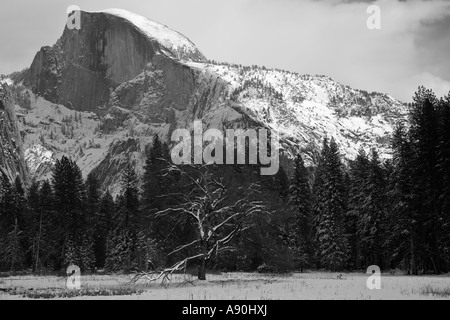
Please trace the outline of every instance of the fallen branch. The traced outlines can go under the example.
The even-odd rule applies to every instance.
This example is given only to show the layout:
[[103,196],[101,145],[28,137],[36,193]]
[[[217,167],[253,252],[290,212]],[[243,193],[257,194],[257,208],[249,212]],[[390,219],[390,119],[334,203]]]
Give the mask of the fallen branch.
[[168,287],[172,281],[172,277],[175,272],[182,271],[186,274],[187,265],[189,261],[203,257],[203,253],[195,256],[190,257],[178,262],[170,268],[165,269],[161,270],[155,270],[151,272],[140,272],[131,279],[127,285],[137,285],[139,281],[144,281],[146,285],[147,285],[153,282],[157,282],[161,279],[161,286]]

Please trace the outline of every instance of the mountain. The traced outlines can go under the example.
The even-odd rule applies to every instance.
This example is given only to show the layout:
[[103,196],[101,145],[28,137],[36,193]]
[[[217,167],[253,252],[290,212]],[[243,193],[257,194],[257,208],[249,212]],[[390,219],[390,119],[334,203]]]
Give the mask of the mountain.
[[4,174],[13,182],[17,175],[19,175],[23,182],[27,182],[29,176],[26,164],[25,164],[22,146],[22,139],[17,124],[17,120],[14,109],[13,100],[7,84],[0,84],[0,174]]
[[367,149],[377,147],[384,159],[391,156],[390,139],[395,121],[406,117],[406,108],[401,102],[386,94],[356,90],[338,83],[325,76],[301,75],[286,71],[219,63],[207,60],[189,39],[165,26],[126,11],[115,9],[98,12],[81,12],[81,30],[65,29],[62,36],[53,47],[43,47],[37,54],[29,70],[10,75],[19,128],[22,134],[26,160],[31,176],[40,179],[48,178],[54,160],[66,154],[76,160],[85,176],[93,171],[113,193],[117,193],[120,174],[126,162],[133,161],[141,174],[148,148],[155,133],[168,142],[173,130],[180,128],[192,129],[194,119],[203,119],[204,128],[270,128],[280,133],[282,148],[282,164],[289,172],[293,155],[298,151],[302,152],[309,166],[314,166],[324,137],[335,137],[346,159],[353,159],[361,146]]
[[161,25],[139,16],[122,10],[108,10],[103,12],[93,13],[84,12],[81,16],[81,30],[70,30],[66,28],[62,36],[53,47],[43,47],[36,56],[25,79],[25,84],[50,102],[62,104],[79,111],[94,111],[96,107],[108,101],[112,89],[124,82],[131,80],[141,73],[146,65],[152,61],[156,54],[161,53],[172,58],[202,61],[204,57],[189,40],[180,34]]

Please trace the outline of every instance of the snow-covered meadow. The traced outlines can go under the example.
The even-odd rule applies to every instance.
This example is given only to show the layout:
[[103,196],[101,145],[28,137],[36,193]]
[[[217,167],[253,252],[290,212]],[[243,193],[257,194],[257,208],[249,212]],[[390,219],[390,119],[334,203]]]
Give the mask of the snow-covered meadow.
[[[170,286],[164,287],[156,283],[145,286],[141,284],[134,288],[139,292],[124,295],[110,296],[88,296],[76,297],[72,299],[139,300],[318,300],[387,300],[450,299],[450,279],[449,275],[439,276],[427,276],[415,277],[400,275],[383,274],[381,278],[382,290],[369,290],[366,285],[368,275],[361,274],[319,273],[298,273],[286,275],[265,275],[254,273],[224,273],[220,274],[208,275],[208,281],[200,282],[191,276],[175,275]],[[0,278],[0,300],[23,299],[29,299],[19,295],[12,295],[4,290],[16,288],[16,292],[26,292],[25,288],[33,291],[54,290],[65,291],[65,278],[51,276],[47,277],[21,276],[22,277]],[[91,291],[105,289],[128,288],[127,283],[131,280],[132,275],[91,275],[81,277],[82,290]]]

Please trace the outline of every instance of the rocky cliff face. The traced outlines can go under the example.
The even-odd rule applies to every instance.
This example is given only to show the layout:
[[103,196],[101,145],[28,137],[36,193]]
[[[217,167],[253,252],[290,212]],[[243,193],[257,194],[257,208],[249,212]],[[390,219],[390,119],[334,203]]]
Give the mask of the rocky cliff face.
[[0,84],[0,170],[2,174],[4,174],[13,182],[18,174],[24,182],[28,182],[28,176],[27,167],[25,163],[20,133],[17,124],[17,120],[11,95],[6,84]]
[[[183,50],[176,46],[176,41],[189,43],[187,39],[175,32],[163,26],[127,12],[116,10],[117,11],[92,13],[81,12],[81,30],[71,30],[65,28],[63,35],[53,47],[43,47],[36,56],[25,80],[25,84],[34,90],[33,92],[42,96],[50,102],[57,103],[78,111],[96,111],[108,102],[112,90],[122,83],[131,80],[141,73],[145,66],[152,61],[155,54],[162,52],[166,55],[177,59],[204,60],[203,55],[194,47],[185,46]],[[152,31],[161,33],[155,38],[150,35]],[[143,23],[146,29],[140,28]],[[168,40],[173,40],[174,44]]]
[[280,132],[282,149],[282,163],[289,172],[290,160],[298,150],[303,154],[308,165],[314,166],[324,137],[334,137],[346,159],[353,159],[360,147],[379,149],[382,157],[390,157],[390,138],[395,122],[406,116],[406,108],[397,100],[387,95],[356,90],[340,84],[325,76],[301,75],[285,71],[225,64],[209,63],[195,46],[185,37],[161,25],[131,13],[118,9],[94,13],[82,13],[81,30],[66,30],[54,46],[41,48],[25,77],[24,86],[16,84],[14,88],[20,97],[28,97],[29,101],[16,102],[16,107],[22,120],[18,123],[24,139],[25,155],[31,174],[38,179],[48,178],[55,160],[65,154],[76,160],[85,176],[93,171],[113,193],[117,193],[121,170],[130,161],[136,164],[138,172],[142,173],[147,150],[155,134],[169,142],[173,130],[180,128],[192,129],[194,120],[202,119],[205,129],[265,127]]

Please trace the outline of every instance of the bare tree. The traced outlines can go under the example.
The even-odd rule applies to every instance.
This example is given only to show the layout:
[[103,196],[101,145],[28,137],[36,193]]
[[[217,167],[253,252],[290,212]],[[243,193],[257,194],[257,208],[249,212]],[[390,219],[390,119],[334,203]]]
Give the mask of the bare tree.
[[175,220],[181,221],[189,218],[194,221],[196,228],[196,239],[175,249],[169,256],[185,251],[194,252],[194,254],[178,262],[170,268],[153,272],[154,277],[144,273],[135,277],[134,282],[139,278],[144,278],[148,281],[156,281],[162,279],[164,284],[170,283],[171,275],[177,271],[185,270],[188,263],[192,261],[198,261],[198,280],[206,280],[206,272],[208,265],[213,258],[223,253],[235,249],[230,243],[237,234],[251,227],[250,221],[252,216],[261,213],[267,213],[265,205],[260,201],[252,200],[254,194],[258,193],[258,184],[252,183],[233,190],[224,184],[223,179],[216,178],[210,170],[210,166],[186,166],[180,167],[170,164],[167,169],[167,175],[176,174],[186,181],[184,188],[185,192],[176,195],[181,199],[179,203],[156,213],[158,217],[169,216]]

